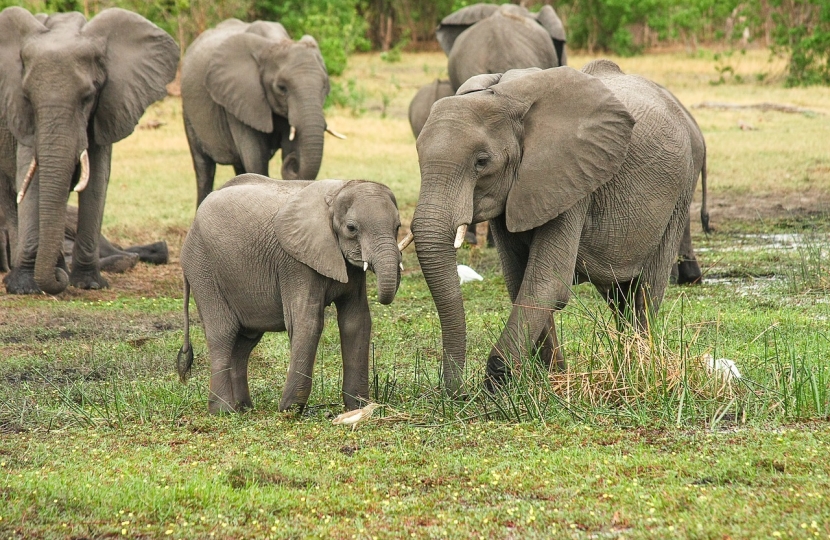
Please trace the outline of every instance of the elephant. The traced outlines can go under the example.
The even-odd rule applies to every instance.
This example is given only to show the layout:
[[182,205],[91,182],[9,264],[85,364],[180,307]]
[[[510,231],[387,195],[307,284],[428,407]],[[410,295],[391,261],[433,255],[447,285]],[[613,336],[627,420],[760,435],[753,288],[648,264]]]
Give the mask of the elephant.
[[[138,14],[117,8],[105,9],[90,20],[75,12],[36,17],[20,7],[8,7],[0,13],[0,122],[12,133],[17,145],[16,152],[0,154],[1,168],[15,169],[15,190],[3,189],[0,195],[5,200],[13,190],[17,198],[17,209],[10,214],[10,200],[3,203],[7,221],[17,223],[13,267],[4,279],[7,292],[20,294],[61,293],[69,284],[86,290],[107,287],[107,282],[100,274],[98,245],[111,164],[112,144],[130,135],[147,106],[166,96],[166,84],[175,77],[180,49],[168,34]],[[71,188],[79,193],[79,217],[70,273],[60,267],[67,199]]]
[[392,303],[400,283],[401,253],[397,241],[400,219],[394,194],[383,184],[358,180],[281,181],[246,173],[209,195],[197,209],[195,219],[182,247],[180,258],[184,276],[184,343],[177,357],[177,371],[184,382],[194,360],[189,334],[188,300],[191,288],[203,324],[210,357],[209,413],[238,411],[252,406],[247,379],[248,357],[265,332],[287,331],[290,343],[290,367],[279,406],[281,412],[295,406],[303,410],[311,391],[313,366],[324,323],[324,308],[332,303],[336,306],[343,361],[343,401],[348,410],[359,408],[361,400],[368,400],[368,355],[371,331],[371,320],[366,288],[366,271],[371,268],[377,276],[377,300],[382,304]]
[[[10,131],[0,124],[0,272],[8,272],[11,268],[17,242],[17,213],[15,177],[17,144]],[[110,242],[103,234],[99,234],[98,242],[99,262],[100,270],[108,272],[123,272],[132,267],[139,261],[155,264],[167,264],[169,256],[166,242],[162,241],[151,244],[124,248]],[[65,215],[64,237],[62,251],[64,262],[61,268],[66,272],[71,259],[78,230],[78,207],[67,204]]]
[[216,163],[233,165],[237,174],[250,173],[269,175],[269,160],[282,148],[282,179],[315,179],[321,167],[325,131],[343,137],[327,128],[322,108],[330,89],[328,74],[316,41],[308,34],[295,43],[280,23],[260,21],[246,23],[230,18],[200,35],[187,49],[182,64],[182,96],[184,123],[197,180],[197,207],[212,190]]
[[443,18],[435,32],[440,45],[448,56],[448,70],[452,86],[456,90],[472,76],[490,73],[502,73],[511,69],[537,67],[542,69],[566,65],[565,43],[566,37],[563,24],[551,6],[545,6],[537,13],[531,13],[526,8],[511,4],[496,5],[479,3],[461,9]]
[[[502,73],[511,69],[537,67],[542,69],[566,65],[566,37],[563,24],[551,6],[545,6],[537,13],[531,13],[526,8],[511,4],[500,5],[479,3],[457,10],[443,19],[436,30],[436,36],[442,48],[448,56],[448,68],[451,87],[455,91],[469,78],[479,74]],[[468,232],[465,240],[472,245],[477,244],[475,223]],[[488,232],[488,246],[493,244],[492,234]],[[423,109],[429,114],[430,105],[423,104]],[[415,126],[410,119],[414,132]]]
[[[442,330],[444,383],[447,393],[459,396],[466,357],[466,329],[463,303],[456,271],[456,249],[461,245],[468,223],[489,220],[513,309],[487,360],[486,387],[493,390],[510,377],[513,362],[537,352],[547,365],[562,365],[564,358],[557,344],[553,314],[567,304],[573,279],[593,284],[622,323],[630,316],[639,330],[647,329],[648,313],[658,312],[676,256],[696,181],[691,143],[683,110],[655,84],[641,77],[624,74],[614,62],[597,59],[578,71],[568,67],[516,70],[471,78],[454,96],[436,102],[417,143],[422,185],[411,225],[420,265],[438,312]],[[529,348],[525,337],[536,342]]]
[[433,103],[439,99],[453,95],[455,91],[448,80],[435,79],[437,80],[423,86],[419,89],[409,105],[408,114],[410,125],[414,136],[417,139],[428,117]]

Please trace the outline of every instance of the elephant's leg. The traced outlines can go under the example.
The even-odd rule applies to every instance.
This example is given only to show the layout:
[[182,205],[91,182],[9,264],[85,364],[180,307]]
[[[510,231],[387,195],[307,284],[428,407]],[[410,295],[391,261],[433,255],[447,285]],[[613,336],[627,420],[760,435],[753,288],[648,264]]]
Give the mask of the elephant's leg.
[[253,129],[230,116],[228,120],[232,139],[242,163],[242,169],[247,173],[253,173],[268,176],[268,163],[273,154],[270,150],[268,144],[269,136]]
[[609,307],[615,315],[618,330],[622,331],[626,324],[630,324],[639,330],[643,330],[647,327],[645,295],[641,277],[628,281],[615,283],[612,287],[604,289],[597,288],[605,299]]
[[367,401],[369,397],[368,366],[368,355],[371,332],[371,319],[364,280],[360,287],[356,287],[352,294],[335,301],[336,305],[343,363],[343,386],[342,391],[344,403],[347,410],[352,410],[362,406],[361,401]]
[[[681,285],[688,284],[699,284],[701,281],[702,273],[695,256],[692,244],[690,228],[690,218],[687,217],[683,234],[681,238],[678,256],[676,264],[677,268],[676,283]],[[675,274],[673,269],[672,274]]]
[[[25,197],[17,209],[17,246],[12,253],[11,270],[3,279],[7,292],[11,294],[37,294],[41,292],[34,278],[34,268],[38,245],[39,225],[39,173],[36,172],[30,184]],[[18,145],[17,158],[17,172],[16,179],[18,192],[22,181],[31,162],[34,150],[23,145]]]
[[108,283],[100,274],[98,247],[110,170],[111,146],[101,146],[89,144],[90,176],[88,185],[79,195],[77,232],[72,259],[72,267],[69,277],[70,284],[81,289],[99,289],[108,287]]
[[101,234],[98,241],[99,251],[99,266],[101,271],[117,273],[122,273],[134,267],[139,260],[138,255],[124,251],[114,245]]
[[[289,368],[279,407],[279,411],[284,411],[296,405],[301,409],[305,407],[312,388],[312,377],[315,358],[317,349],[323,328],[324,316],[324,305],[316,297],[321,295],[314,288],[295,283],[293,298],[287,314],[287,326],[291,349],[291,355]],[[324,291],[326,285],[317,283],[321,287]]]
[[[555,325],[552,312],[564,308],[569,298],[578,249],[581,226],[588,203],[568,210],[557,218],[535,230],[532,235],[527,265],[521,285],[506,326],[490,353],[487,366],[487,384],[490,388],[501,383],[510,375],[513,365],[518,365],[523,359],[528,358],[543,336],[555,336]],[[549,356],[553,359],[558,346],[551,340]],[[501,246],[498,235],[496,245]]]
[[238,176],[244,174],[249,171],[245,170],[244,166],[235,164],[233,166],[235,174],[236,175]]
[[[492,235],[498,249],[505,282],[512,302],[515,303],[523,280],[528,260],[532,233],[510,233],[506,227],[504,214],[488,222],[488,239]],[[558,344],[553,318],[553,314],[551,314],[550,324],[543,330],[536,343],[541,359],[546,367],[551,368],[564,369],[564,357]]]
[[232,348],[230,369],[234,409],[237,411],[253,407],[252,401],[250,395],[248,381],[248,363],[250,355],[252,351],[262,338],[263,333],[259,332],[248,332],[242,331],[237,336]]
[[216,167],[216,162],[206,153],[202,151],[197,137],[188,120],[185,118],[185,129],[195,173],[197,185],[197,208],[212,191],[214,182]]
[[137,254],[140,261],[155,264],[167,264],[169,259],[169,251],[166,241],[160,241],[149,245],[131,246],[123,249],[125,252]]

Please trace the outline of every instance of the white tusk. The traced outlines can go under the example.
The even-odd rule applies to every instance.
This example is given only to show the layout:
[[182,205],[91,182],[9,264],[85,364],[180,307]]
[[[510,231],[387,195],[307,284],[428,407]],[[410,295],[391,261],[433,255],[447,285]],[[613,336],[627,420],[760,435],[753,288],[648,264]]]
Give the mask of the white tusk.
[[295,139],[296,133],[296,128],[292,125],[290,128],[289,141],[293,141]]
[[327,126],[326,131],[328,133],[339,139],[346,139],[346,136],[328,127]]
[[456,249],[460,248],[463,243],[467,230],[468,224],[463,224],[458,227],[457,232],[454,243],[454,246]]
[[404,270],[404,266],[402,262],[400,262],[399,265],[401,272],[405,271]]
[[411,231],[399,242],[398,247],[399,251],[403,251],[405,249],[411,244],[414,239],[414,235]]
[[87,186],[89,179],[89,160],[88,153],[85,148],[80,155],[81,172],[79,181],[75,187],[74,191],[79,193],[84,190]]
[[368,269],[369,263],[365,261],[363,267],[365,273]]
[[17,196],[17,204],[19,205],[22,201],[33,178],[37,167],[36,157],[33,157],[30,165],[24,178],[22,183],[21,188]]

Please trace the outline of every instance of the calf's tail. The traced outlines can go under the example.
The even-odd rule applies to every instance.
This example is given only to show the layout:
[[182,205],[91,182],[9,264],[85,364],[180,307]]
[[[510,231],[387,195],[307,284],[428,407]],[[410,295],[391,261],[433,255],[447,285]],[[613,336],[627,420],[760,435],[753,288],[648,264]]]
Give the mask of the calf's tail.
[[189,309],[190,287],[188,280],[184,276],[184,342],[178,353],[176,364],[177,371],[181,382],[186,383],[191,370],[194,358],[192,346],[189,333],[190,328],[189,315]]

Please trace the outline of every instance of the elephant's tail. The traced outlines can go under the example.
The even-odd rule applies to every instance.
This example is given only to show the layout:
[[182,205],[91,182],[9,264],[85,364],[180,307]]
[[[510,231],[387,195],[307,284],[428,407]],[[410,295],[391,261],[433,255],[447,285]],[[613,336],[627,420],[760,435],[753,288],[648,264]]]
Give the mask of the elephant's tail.
[[186,277],[184,277],[184,335],[183,344],[178,353],[176,365],[178,374],[182,383],[186,382],[192,367],[194,356],[189,333],[190,328],[189,313],[190,286]]
[[701,208],[700,212],[702,228],[705,233],[710,233],[714,230],[709,226],[709,214],[707,204],[707,153],[705,143],[704,144],[704,152],[703,163],[701,171],[701,187],[702,191]]

